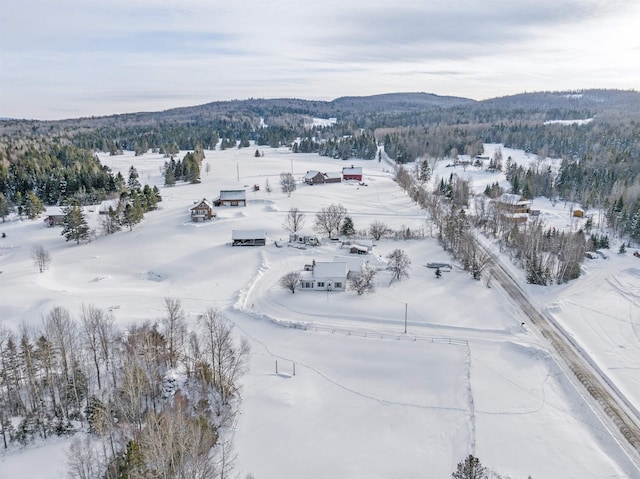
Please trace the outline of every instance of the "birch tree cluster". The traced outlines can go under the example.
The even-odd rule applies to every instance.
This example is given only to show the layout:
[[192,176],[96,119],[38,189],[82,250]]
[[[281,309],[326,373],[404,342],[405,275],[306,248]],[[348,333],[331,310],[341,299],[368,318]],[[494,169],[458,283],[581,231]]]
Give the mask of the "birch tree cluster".
[[4,448],[26,445],[37,439],[76,434],[67,458],[69,478],[104,479],[149,477],[168,478],[218,478],[230,473],[235,458],[227,432],[235,419],[239,404],[239,381],[246,370],[249,347],[245,339],[237,340],[232,324],[215,308],[209,308],[194,321],[189,321],[178,299],[165,298],[162,318],[119,328],[111,312],[85,304],[74,318],[67,308],[56,306],[45,316],[39,326],[23,326],[17,331],[0,328],[0,434]]

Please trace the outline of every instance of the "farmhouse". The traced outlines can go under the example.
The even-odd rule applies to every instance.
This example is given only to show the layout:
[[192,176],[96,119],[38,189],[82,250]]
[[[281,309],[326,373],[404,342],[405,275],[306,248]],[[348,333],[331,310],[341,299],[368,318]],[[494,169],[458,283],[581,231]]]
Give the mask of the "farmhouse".
[[266,245],[266,233],[261,230],[232,230],[232,246],[262,246]]
[[361,167],[354,167],[353,165],[350,167],[344,167],[342,170],[342,176],[344,180],[353,180],[362,181],[363,176]]
[[216,214],[210,202],[205,199],[203,199],[190,209],[191,219],[195,222],[211,220],[211,219],[216,217]]
[[339,183],[342,179],[342,175],[339,173],[330,172],[328,173],[324,173],[317,171],[313,170],[309,170],[305,175],[303,179],[306,184],[312,185],[316,184],[333,183]]
[[305,271],[302,272],[300,282],[301,289],[308,290],[331,291],[345,291],[348,272],[347,262],[314,262],[309,267],[305,267]]
[[213,201],[214,206],[218,207],[221,206],[232,206],[236,207],[241,206],[243,207],[246,206],[246,190],[221,190],[219,196],[215,199]]
[[509,223],[523,223],[527,221],[529,215],[530,207],[532,203],[530,200],[526,200],[522,195],[504,193],[496,201],[495,205],[499,213],[502,220]]

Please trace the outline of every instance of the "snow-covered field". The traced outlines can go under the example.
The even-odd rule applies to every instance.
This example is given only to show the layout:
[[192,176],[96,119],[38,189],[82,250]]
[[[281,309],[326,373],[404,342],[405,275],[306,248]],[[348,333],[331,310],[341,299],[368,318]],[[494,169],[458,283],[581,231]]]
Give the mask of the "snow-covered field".
[[[458,462],[470,453],[479,457],[484,465],[512,478],[634,478],[639,472],[540,339],[499,287],[488,288],[457,267],[437,278],[426,262],[451,260],[432,237],[424,214],[393,182],[391,168],[386,162],[353,160],[346,162],[279,149],[261,149],[265,156],[255,159],[255,148],[204,152],[211,169],[199,185],[162,186],[161,167],[165,160],[159,155],[101,157],[101,161],[126,176],[131,164],[137,168],[142,183],[158,184],[164,201],[136,227],[77,246],[64,241],[59,228],[48,228],[40,221],[8,220],[0,228],[8,236],[0,241],[0,322],[16,329],[22,322],[38,324],[54,305],[64,306],[77,313],[83,303],[112,310],[119,325],[162,317],[164,297],[178,298],[192,320],[211,305],[219,306],[251,345],[250,369],[244,380],[242,410],[233,433],[239,478],[251,472],[257,479],[282,478],[449,477]],[[633,404],[640,405],[640,260],[630,254],[618,255],[616,246],[607,259],[587,261],[582,278],[567,285],[542,288],[523,285],[531,299],[566,329]],[[388,273],[379,273],[375,294],[360,296],[353,292],[289,292],[277,286],[278,278],[313,261],[328,261],[347,252],[331,241],[307,250],[274,246],[288,239],[282,223],[291,206],[306,213],[305,230],[311,233],[316,211],[333,203],[345,205],[358,230],[379,219],[392,228],[425,231],[425,240],[378,241],[373,253],[382,258],[398,247],[411,258],[410,278],[390,284]],[[0,453],[0,478],[58,478],[64,466],[64,440]],[[279,191],[279,174],[291,171],[298,180],[310,169],[332,172],[351,165],[363,167],[367,186],[351,183],[308,186],[303,184],[289,197]],[[247,208],[218,208],[218,220],[197,224],[190,222],[189,209],[199,199],[216,197],[221,189],[247,188]],[[450,168],[437,164],[434,177],[455,173],[472,180],[477,191],[504,177],[474,169]],[[573,205],[534,200],[544,218],[562,227],[575,227],[568,212]],[[267,233],[267,247],[229,247],[232,229],[264,229]],[[41,275],[31,262],[31,246],[41,243],[52,255],[52,266]],[[503,156],[519,161],[538,161],[518,151],[503,149]],[[89,219],[99,231],[98,208],[86,209]],[[489,156],[497,145],[486,145]],[[267,179],[274,191],[264,191]]]

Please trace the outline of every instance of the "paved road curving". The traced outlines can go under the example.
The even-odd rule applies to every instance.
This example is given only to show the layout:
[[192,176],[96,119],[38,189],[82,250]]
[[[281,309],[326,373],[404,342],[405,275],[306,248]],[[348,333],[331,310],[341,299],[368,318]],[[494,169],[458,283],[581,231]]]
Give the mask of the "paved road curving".
[[494,279],[498,282],[558,354],[585,389],[615,426],[636,454],[634,462],[640,465],[640,419],[625,405],[626,399],[610,388],[607,384],[607,378],[598,374],[594,368],[589,365],[589,361],[583,356],[583,352],[573,345],[569,338],[561,331],[546,317],[535,308],[521,290],[516,282],[500,264],[498,259],[489,250],[484,250],[495,259],[492,271]]

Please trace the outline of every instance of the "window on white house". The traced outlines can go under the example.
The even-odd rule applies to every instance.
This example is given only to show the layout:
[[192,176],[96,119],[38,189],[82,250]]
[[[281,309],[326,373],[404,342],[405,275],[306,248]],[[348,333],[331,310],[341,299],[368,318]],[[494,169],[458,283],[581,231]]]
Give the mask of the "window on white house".
[[341,282],[336,282],[335,284],[335,288],[341,288],[343,287]]
[[325,285],[325,283],[323,282],[318,282],[317,285],[319,287],[324,287]]

